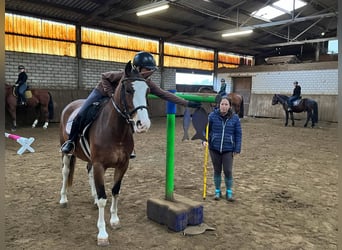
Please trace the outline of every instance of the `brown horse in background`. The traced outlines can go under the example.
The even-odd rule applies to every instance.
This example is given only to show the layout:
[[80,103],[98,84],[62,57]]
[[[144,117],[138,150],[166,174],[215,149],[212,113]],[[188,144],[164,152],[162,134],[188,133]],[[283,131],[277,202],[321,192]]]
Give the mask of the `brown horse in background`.
[[[44,122],[43,128],[45,129],[48,127],[49,121],[53,119],[54,113],[54,106],[51,94],[47,90],[39,89],[30,89],[26,90],[27,100],[27,105],[22,108],[34,108],[35,118],[31,128],[35,128],[41,116],[43,116]],[[15,93],[15,86],[7,83],[5,85],[5,103],[6,109],[9,113],[11,117],[12,121],[12,126],[10,130],[15,131],[17,127],[16,117],[17,105],[17,97]]]
[[[244,114],[244,105],[243,96],[233,92],[233,93],[226,94],[231,101],[233,111],[241,118],[243,118]],[[197,91],[200,93],[218,93],[209,87],[202,87]],[[215,99],[215,103],[212,103],[211,105],[212,107],[216,107],[218,104],[221,98],[222,97],[218,94]]]
[[[150,126],[150,121],[147,109],[147,96],[149,89],[145,80],[136,69],[132,68],[131,62],[127,62],[125,69],[125,75],[120,81],[113,95],[102,104],[92,105],[98,107],[97,117],[86,130],[79,140],[76,141],[74,153],[70,154],[62,154],[63,170],[62,168],[63,182],[61,192],[60,204],[64,206],[68,203],[67,194],[67,188],[72,184],[75,165],[76,157],[86,162],[89,176],[89,181],[93,198],[98,207],[98,219],[97,223],[98,229],[97,241],[98,245],[109,245],[104,212],[107,200],[107,196],[105,190],[105,171],[109,168],[114,168],[114,183],[112,189],[112,202],[110,210],[111,214],[110,223],[113,229],[120,227],[118,212],[118,198],[122,180],[129,164],[130,155],[134,147],[133,132],[144,132],[148,130]],[[68,130],[70,130],[70,124],[84,101],[85,100],[76,100],[67,105],[62,112],[60,123],[60,140],[61,146],[68,138]],[[92,113],[90,110],[86,114]]]
[[[183,118],[183,127],[184,133],[182,141],[189,140],[189,136],[188,132],[192,119],[192,123],[197,133],[191,138],[193,140],[198,139],[205,140],[205,128],[207,123],[208,115],[206,112],[211,112],[213,108],[217,107],[221,99],[221,95],[220,95],[210,87],[202,87],[197,91],[200,93],[207,93],[216,94],[215,103],[210,103],[210,111],[206,110],[202,107],[195,110],[193,114],[191,114],[190,108],[185,108]],[[242,119],[244,115],[244,106],[243,97],[236,93],[230,93],[227,95],[231,102],[232,110]]]

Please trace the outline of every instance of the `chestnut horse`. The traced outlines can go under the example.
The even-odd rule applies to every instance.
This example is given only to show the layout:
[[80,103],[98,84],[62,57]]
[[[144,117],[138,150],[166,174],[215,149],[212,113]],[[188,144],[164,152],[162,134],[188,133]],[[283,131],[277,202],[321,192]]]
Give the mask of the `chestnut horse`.
[[304,127],[307,127],[307,125],[310,119],[311,119],[312,124],[311,125],[312,129],[318,121],[318,107],[317,102],[311,99],[306,98],[302,99],[300,99],[298,104],[297,104],[292,107],[292,111],[288,111],[288,106],[287,101],[289,97],[285,95],[275,94],[272,99],[272,105],[275,105],[279,103],[281,104],[285,112],[286,119],[285,120],[285,126],[289,125],[288,124],[289,112],[292,122],[292,126],[294,126],[294,119],[293,112],[297,113],[306,112],[307,112],[307,118]]
[[[134,147],[133,132],[146,132],[149,128],[151,123],[147,109],[147,96],[149,89],[144,78],[134,69],[129,61],[126,65],[125,70],[125,74],[118,84],[112,97],[104,101],[99,108],[96,118],[76,143],[74,152],[71,154],[62,154],[63,167],[62,171],[63,179],[60,203],[62,206],[66,206],[68,201],[67,196],[67,188],[72,185],[76,157],[88,163],[87,166],[92,195],[98,208],[98,218],[97,225],[98,229],[97,244],[103,246],[109,244],[108,235],[106,231],[106,227],[104,211],[107,201],[107,197],[104,186],[105,182],[104,178],[107,168],[114,168],[114,183],[112,189],[112,201],[110,211],[111,213],[110,224],[114,229],[120,226],[118,214],[118,198],[122,180],[129,164],[130,155]],[[68,132],[70,125],[72,119],[78,111],[84,100],[76,100],[67,105],[62,112],[60,123],[60,144],[62,145],[68,138]]]
[[[23,108],[34,108],[35,114],[35,119],[32,125],[32,128],[35,128],[38,123],[40,116],[42,115],[44,119],[44,123],[43,128],[45,129],[48,127],[49,121],[53,119],[54,113],[54,106],[51,94],[47,90],[39,89],[28,89],[25,94],[28,94],[27,99],[27,106],[23,106]],[[15,131],[17,127],[16,115],[17,107],[17,97],[15,93],[15,86],[7,83],[5,85],[5,103],[6,108],[10,115],[12,120],[12,126],[10,130]]]

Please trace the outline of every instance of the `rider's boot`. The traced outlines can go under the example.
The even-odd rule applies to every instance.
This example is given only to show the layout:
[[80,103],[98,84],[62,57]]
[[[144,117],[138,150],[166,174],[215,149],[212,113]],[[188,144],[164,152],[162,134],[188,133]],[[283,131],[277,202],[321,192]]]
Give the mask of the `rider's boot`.
[[81,118],[82,117],[78,115],[74,118],[69,136],[69,140],[65,141],[61,148],[61,152],[68,154],[73,150],[75,149],[75,142],[78,136],[78,132],[80,128]]
[[74,141],[68,140],[62,145],[61,152],[62,152],[66,154],[69,154],[73,149],[74,151],[75,145]]

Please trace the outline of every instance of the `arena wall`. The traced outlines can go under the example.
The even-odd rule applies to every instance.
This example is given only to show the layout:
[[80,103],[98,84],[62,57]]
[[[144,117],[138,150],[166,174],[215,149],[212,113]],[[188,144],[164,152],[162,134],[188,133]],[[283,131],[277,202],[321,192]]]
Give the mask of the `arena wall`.
[[[48,89],[52,94],[55,105],[55,116],[52,122],[59,122],[60,113],[66,105],[73,100],[81,98],[86,98],[89,93],[101,79],[102,72],[121,70],[125,68],[125,64],[113,62],[94,60],[77,59],[72,57],[66,57],[47,55],[28,53],[22,53],[6,51],[6,73],[5,78],[8,83],[14,84],[17,79],[18,73],[18,65],[23,64],[26,68],[28,76],[28,83],[31,88],[39,88]],[[161,73],[160,69],[154,73],[152,77],[153,81],[161,86],[165,89],[176,89],[175,78],[175,69],[164,69]],[[150,109],[151,116],[162,116],[166,114],[166,102],[156,99],[149,101]],[[31,112],[19,112],[18,122],[31,123],[32,117]],[[178,114],[183,113],[183,109],[179,108]],[[7,113],[6,120],[9,118]]]
[[[241,67],[237,69],[219,69],[217,79],[226,78],[229,87],[233,84],[233,78],[250,76],[252,81],[251,97],[247,116],[275,117],[280,118],[284,116],[280,105],[272,106],[271,101],[273,94],[278,93],[292,95],[293,80],[298,81],[302,87],[303,98],[313,98],[319,103],[319,120],[332,121],[337,121],[338,72],[337,67],[337,61],[331,62],[308,63],[281,65],[268,65],[249,67]],[[70,101],[80,98],[85,98],[101,79],[101,73],[113,70],[119,70],[124,68],[125,64],[121,63],[93,60],[79,59],[68,57],[6,51],[5,81],[13,84],[16,80],[18,75],[17,65],[22,64],[27,68],[28,84],[33,88],[41,88],[48,89],[52,94],[55,105],[55,117],[52,122],[58,122],[61,111]],[[176,89],[176,70],[171,68],[165,68],[154,73],[151,79],[165,89]],[[166,102],[158,99],[149,100],[151,116],[164,116],[166,112]],[[23,112],[22,119],[31,122],[32,117],[27,117],[31,114]],[[178,106],[176,115],[182,115],[184,111],[183,107]],[[304,113],[296,114],[296,118],[306,117]]]

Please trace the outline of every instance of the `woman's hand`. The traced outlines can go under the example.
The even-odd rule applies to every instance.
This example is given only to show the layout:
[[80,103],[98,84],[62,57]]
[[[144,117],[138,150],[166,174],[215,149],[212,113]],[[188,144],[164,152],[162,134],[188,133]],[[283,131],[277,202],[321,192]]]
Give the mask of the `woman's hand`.
[[205,147],[208,145],[207,141],[202,141],[202,146]]

